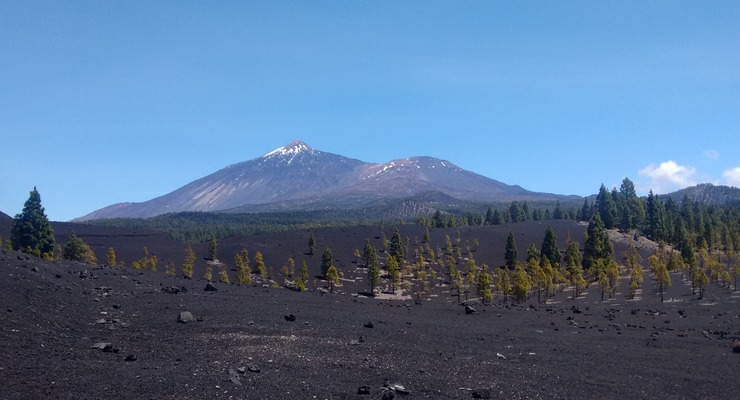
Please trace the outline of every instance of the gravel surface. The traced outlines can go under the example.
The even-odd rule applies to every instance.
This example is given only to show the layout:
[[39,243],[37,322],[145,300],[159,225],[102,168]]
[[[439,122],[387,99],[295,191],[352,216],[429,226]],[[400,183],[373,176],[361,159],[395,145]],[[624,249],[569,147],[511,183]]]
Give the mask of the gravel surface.
[[535,297],[527,303],[511,305],[497,298],[491,306],[470,302],[476,312],[469,314],[442,286],[427,302],[399,301],[360,297],[347,284],[335,294],[216,284],[217,291],[204,292],[205,281],[166,276],[163,272],[143,272],[64,262],[47,262],[6,250],[0,256],[0,385],[4,399],[98,399],[121,398],[152,399],[367,399],[395,398],[588,399],[737,399],[740,392],[740,354],[733,352],[733,342],[740,339],[739,293],[711,284],[706,299],[698,300],[676,274],[665,303],[660,303],[648,275],[639,300],[628,301],[619,289],[615,298],[601,303],[599,291],[592,286],[584,297],[571,300],[567,289],[545,304],[538,304]]

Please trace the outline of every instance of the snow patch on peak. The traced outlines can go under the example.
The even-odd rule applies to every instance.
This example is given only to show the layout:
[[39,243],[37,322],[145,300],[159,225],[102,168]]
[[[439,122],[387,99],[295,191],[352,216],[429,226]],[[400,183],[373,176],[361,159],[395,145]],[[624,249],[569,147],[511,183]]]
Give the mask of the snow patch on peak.
[[270,152],[266,153],[263,157],[284,156],[294,156],[299,154],[303,152],[312,152],[314,148],[312,148],[300,140],[296,140],[285,146],[280,147]]

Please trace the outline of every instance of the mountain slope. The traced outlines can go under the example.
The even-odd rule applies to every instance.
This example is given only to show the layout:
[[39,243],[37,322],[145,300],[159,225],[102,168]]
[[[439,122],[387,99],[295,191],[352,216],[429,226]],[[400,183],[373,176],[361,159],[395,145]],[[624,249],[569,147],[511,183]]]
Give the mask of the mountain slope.
[[382,198],[402,198],[426,192],[439,192],[460,200],[493,201],[562,199],[566,196],[537,193],[513,186],[464,170],[449,162],[430,157],[418,157],[402,159],[380,164],[369,163],[314,149],[299,140],[255,159],[235,164],[192,182],[170,193],[145,202],[115,204],[81,217],[76,221],[110,218],[149,217],[173,212],[194,211],[218,211],[241,212],[343,207],[357,207]]
[[692,202],[710,205],[722,205],[740,202],[740,189],[734,187],[705,183],[685,188],[668,194],[657,196],[663,200],[670,198],[675,202],[680,204],[683,200],[684,196],[688,197]]

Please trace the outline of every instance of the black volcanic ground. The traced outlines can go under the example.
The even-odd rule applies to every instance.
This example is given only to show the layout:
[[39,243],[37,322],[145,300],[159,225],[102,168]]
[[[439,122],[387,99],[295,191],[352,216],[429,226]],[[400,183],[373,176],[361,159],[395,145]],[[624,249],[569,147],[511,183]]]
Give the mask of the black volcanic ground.
[[[145,245],[162,260],[159,272],[113,269],[64,261],[46,262],[11,251],[0,252],[0,296],[4,321],[0,326],[0,384],[7,399],[189,398],[280,399],[379,399],[394,384],[396,398],[474,398],[475,394],[497,399],[554,398],[562,399],[639,398],[735,399],[740,391],[740,355],[732,352],[733,340],[740,339],[740,294],[711,283],[706,298],[699,301],[677,273],[662,305],[648,273],[639,300],[627,301],[625,279],[614,299],[601,303],[599,290],[592,286],[584,297],[572,300],[567,289],[548,304],[538,304],[535,297],[523,305],[505,303],[498,297],[492,305],[475,305],[477,312],[467,316],[446,287],[436,287],[434,295],[421,302],[372,299],[355,295],[366,288],[363,271],[352,263],[353,248],[362,248],[366,237],[379,244],[377,226],[313,230],[319,249],[330,246],[346,277],[336,294],[321,294],[312,281],[308,292],[219,284],[216,293],[203,291],[202,262],[194,280],[164,276],[162,262],[181,261],[183,245],[158,232],[140,233],[56,223],[55,228],[60,240],[72,229],[93,246],[102,262],[105,248],[113,245],[126,262],[142,256]],[[461,243],[478,238],[481,247],[474,254],[479,263],[500,264],[508,231],[514,231],[522,259],[529,241],[540,246],[546,227],[551,224],[562,242],[569,235],[580,240],[585,227],[567,220],[505,226],[460,228]],[[231,266],[233,253],[243,247],[264,252],[267,264],[277,271],[288,256],[308,259],[312,274],[317,273],[320,255],[305,257],[308,231],[222,240],[218,251]],[[455,241],[457,229],[431,230],[435,249],[448,233]],[[185,324],[175,322],[180,311],[190,311],[198,321]],[[402,226],[402,235],[422,238],[423,228]],[[7,239],[10,225],[0,219],[0,236]],[[98,343],[110,343],[106,351],[93,348]],[[205,245],[198,245],[198,256],[206,254]],[[390,238],[393,227],[385,226],[385,234]],[[171,295],[174,287],[188,290]],[[365,385],[370,395],[357,393]],[[284,319],[293,313],[295,322]]]

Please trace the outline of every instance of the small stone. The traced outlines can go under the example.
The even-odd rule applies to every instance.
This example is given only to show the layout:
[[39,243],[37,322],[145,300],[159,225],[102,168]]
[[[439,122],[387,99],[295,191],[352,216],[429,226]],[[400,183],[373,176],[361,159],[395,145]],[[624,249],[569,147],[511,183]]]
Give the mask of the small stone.
[[356,346],[360,344],[360,341],[353,339],[352,340],[351,339],[349,343],[350,345],[351,346]]
[[735,341],[733,345],[733,353],[740,353],[740,341]]
[[107,322],[105,318],[101,318],[96,321],[97,324],[105,324]]
[[362,325],[366,328],[370,328],[370,329],[374,328],[374,326],[373,322],[367,322]]
[[499,353],[496,353],[497,358],[499,359],[506,360],[506,358],[503,354]]
[[196,322],[196,320],[192,313],[188,311],[183,311],[179,313],[177,320],[177,322],[183,323]]
[[242,384],[239,377],[234,369],[230,368],[229,371],[230,379],[232,382],[233,383],[238,386],[241,386]]
[[466,305],[465,308],[465,314],[474,314],[476,312],[475,308],[469,305]]
[[399,384],[393,384],[388,387],[396,393],[402,395],[406,395],[410,394],[410,391],[409,391],[403,386]]
[[31,271],[34,272],[39,272],[39,269],[38,268],[34,266],[34,267],[31,268]]
[[395,393],[393,390],[386,388],[382,391],[381,400],[392,400],[396,398]]
[[293,322],[296,320],[296,316],[292,314],[287,314],[289,315],[285,315],[284,317],[286,321]]
[[209,292],[217,291],[218,289],[212,282],[208,282],[203,290]]
[[254,373],[260,373],[261,371],[259,367],[254,364],[251,364],[247,366],[247,370]]
[[491,397],[491,391],[488,389],[474,389],[472,393],[472,397],[475,399],[490,399]]
[[137,361],[137,357],[133,355],[127,355],[124,361],[129,362]]
[[245,374],[247,371],[246,367],[238,367],[237,370],[237,372],[241,374]]
[[112,344],[108,342],[97,342],[99,343],[95,343],[91,348],[105,351],[107,349],[112,349]]
[[357,394],[360,395],[369,395],[371,394],[370,389],[370,387],[366,386],[360,386],[357,391]]

